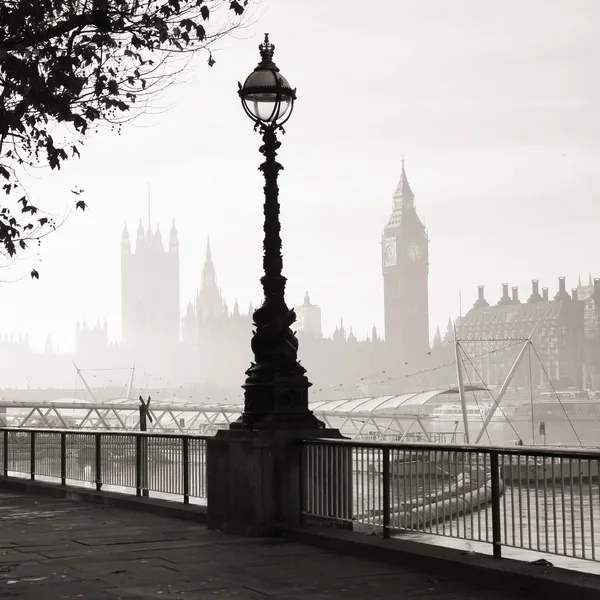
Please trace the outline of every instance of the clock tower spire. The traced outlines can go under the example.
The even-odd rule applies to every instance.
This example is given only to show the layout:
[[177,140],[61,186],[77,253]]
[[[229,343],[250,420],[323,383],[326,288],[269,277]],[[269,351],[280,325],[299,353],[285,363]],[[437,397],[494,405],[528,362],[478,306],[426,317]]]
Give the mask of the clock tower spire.
[[382,234],[382,265],[384,288],[385,340],[391,352],[403,360],[424,355],[429,351],[428,282],[428,239],[426,230],[416,211],[414,194],[408,181],[403,158],[400,178],[393,196],[392,214]]

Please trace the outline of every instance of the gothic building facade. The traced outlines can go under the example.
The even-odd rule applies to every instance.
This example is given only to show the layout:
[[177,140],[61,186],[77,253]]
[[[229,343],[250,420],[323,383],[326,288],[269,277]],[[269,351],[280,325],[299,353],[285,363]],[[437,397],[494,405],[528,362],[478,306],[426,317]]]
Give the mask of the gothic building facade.
[[477,383],[494,384],[499,385],[503,381],[521,349],[523,341],[531,337],[532,344],[525,361],[515,373],[514,381],[516,386],[529,387],[530,379],[535,389],[549,389],[584,388],[584,356],[586,352],[585,315],[585,301],[579,299],[581,286],[567,292],[565,277],[559,277],[557,292],[551,298],[547,287],[540,291],[538,281],[533,279],[530,297],[521,301],[517,287],[513,287],[510,294],[508,284],[503,284],[500,298],[492,306],[486,299],[483,286],[479,286],[477,299],[470,311],[456,322],[456,336],[471,362],[466,368],[470,376],[478,379]]
[[76,324],[75,343],[75,350],[77,354],[95,354],[103,352],[109,346],[108,335],[108,327],[106,318],[101,325],[99,318],[95,326],[89,326],[84,319],[82,323],[78,320]]
[[428,239],[426,230],[416,211],[414,194],[408,181],[403,160],[400,179],[393,196],[393,206],[392,213],[382,235],[382,268],[384,283],[385,340],[390,352],[400,360],[407,360],[425,355],[429,350],[428,279],[429,266]]
[[121,249],[122,323],[122,336],[124,344],[131,348],[146,348],[152,345],[156,347],[174,347],[180,340],[179,260],[179,244],[177,232],[174,223],[171,228],[167,247],[165,248],[159,226],[153,232],[149,223],[146,231],[140,221],[134,248],[132,245],[127,227],[123,229]]
[[205,259],[201,275],[200,287],[194,300],[189,302],[182,322],[182,338],[184,347],[189,354],[194,357],[196,372],[205,380],[213,382],[235,381],[236,385],[242,385],[245,370],[249,367],[251,358],[250,339],[252,332],[252,320],[253,308],[251,304],[246,312],[241,312],[236,299],[231,312],[217,283],[217,276],[209,240],[207,240]]

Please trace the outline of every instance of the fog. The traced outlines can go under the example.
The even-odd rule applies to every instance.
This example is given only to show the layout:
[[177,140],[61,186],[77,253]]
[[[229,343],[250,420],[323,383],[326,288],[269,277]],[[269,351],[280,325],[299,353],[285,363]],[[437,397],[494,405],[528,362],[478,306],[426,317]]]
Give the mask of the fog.
[[[360,393],[361,379],[379,383],[392,364],[416,372],[448,358],[429,354],[438,325],[443,339],[449,321],[465,316],[477,299],[480,284],[490,306],[502,299],[502,282],[519,288],[523,303],[530,297],[533,278],[549,289],[550,301],[559,290],[559,277],[566,277],[566,291],[599,276],[600,109],[600,69],[599,4],[593,0],[511,0],[501,3],[490,0],[380,0],[361,4],[338,0],[273,0],[258,3],[249,26],[218,44],[211,69],[202,58],[193,62],[184,80],[166,90],[154,110],[115,134],[104,130],[89,136],[81,156],[59,171],[29,170],[22,182],[45,209],[64,214],[74,185],[84,189],[88,211],[75,213],[34,252],[1,269],[2,286],[0,388],[81,387],[73,360],[99,385],[127,386],[127,371],[93,371],[137,367],[138,386],[164,390],[210,382],[221,389],[214,397],[240,400],[244,372],[251,359],[249,310],[261,303],[262,195],[260,140],[241,107],[235,90],[256,65],[263,32],[270,31],[276,62],[299,96],[282,140],[280,190],[283,247],[288,305],[320,306],[320,310],[301,310],[300,357],[315,384],[313,394],[338,388],[350,395]],[[122,277],[123,230],[126,224],[134,254],[140,221],[145,231],[159,227],[167,254],[173,223],[177,234],[177,274],[155,275],[155,310],[169,312],[170,335],[134,333],[126,340],[126,286],[145,290],[135,274],[146,268],[149,280],[157,262]],[[426,229],[428,270],[403,279],[404,289],[425,284],[425,296],[384,299],[385,255],[385,229],[395,208],[406,213],[394,195],[404,170],[417,214]],[[218,299],[201,292],[208,237]],[[204,328],[195,308],[210,303],[219,324]],[[568,383],[584,386],[582,348]],[[417,387],[456,382],[451,368],[434,381],[421,381]],[[394,325],[404,345],[392,350],[390,344]],[[23,276],[34,265],[40,273],[39,282]],[[409,302],[418,318],[412,320],[402,303]],[[398,382],[392,392],[412,383]],[[584,303],[592,288],[578,299]]]

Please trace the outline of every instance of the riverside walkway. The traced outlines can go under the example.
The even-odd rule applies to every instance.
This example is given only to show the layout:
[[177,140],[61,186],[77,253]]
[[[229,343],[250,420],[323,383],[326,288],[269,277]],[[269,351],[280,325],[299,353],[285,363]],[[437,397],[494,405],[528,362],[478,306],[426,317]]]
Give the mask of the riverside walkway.
[[390,599],[505,600],[529,597],[499,592],[409,568],[333,553],[320,548],[286,541],[281,538],[246,538],[209,531],[204,525],[144,512],[2,490],[0,494],[0,598],[47,600],[161,599],[194,600],[216,599],[255,600],[273,598],[284,600],[385,600]]

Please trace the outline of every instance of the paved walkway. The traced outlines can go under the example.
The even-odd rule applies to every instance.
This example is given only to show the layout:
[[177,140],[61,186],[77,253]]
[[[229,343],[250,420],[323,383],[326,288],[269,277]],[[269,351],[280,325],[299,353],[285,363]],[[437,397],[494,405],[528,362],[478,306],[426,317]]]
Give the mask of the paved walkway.
[[98,505],[7,492],[0,494],[0,598],[18,598],[22,600],[119,599],[203,600],[214,599],[255,600],[273,598],[281,600],[398,600],[428,599],[455,600],[509,600],[517,597],[387,564],[329,553],[318,548],[291,543],[278,539],[250,539],[213,532],[196,523]]

